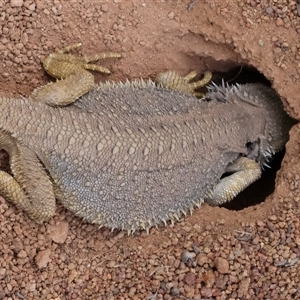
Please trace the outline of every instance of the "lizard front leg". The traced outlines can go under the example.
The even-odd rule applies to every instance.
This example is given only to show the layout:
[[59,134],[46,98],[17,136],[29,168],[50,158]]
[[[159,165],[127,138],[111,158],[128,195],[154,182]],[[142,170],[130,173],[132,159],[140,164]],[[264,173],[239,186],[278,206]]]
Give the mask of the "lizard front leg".
[[64,106],[74,102],[81,96],[91,90],[94,85],[94,76],[87,70],[91,70],[107,74],[109,74],[110,70],[100,65],[90,64],[90,62],[109,58],[118,58],[122,55],[112,52],[105,52],[90,56],[80,57],[66,53],[81,46],[81,43],[77,43],[50,54],[46,58],[43,62],[43,67],[47,73],[58,80],[58,81],[49,84],[35,90],[32,95],[32,98],[36,101],[42,102],[54,106]]
[[225,173],[234,173],[230,175],[221,179],[219,183],[215,186],[213,190],[205,200],[209,204],[214,206],[218,206],[231,201],[235,197],[242,191],[251,184],[257,180],[261,177],[261,168],[259,164],[253,160],[249,158],[245,157],[240,157],[232,163],[226,167]]
[[205,94],[197,92],[196,93],[196,89],[203,87],[204,87],[210,82],[212,77],[212,73],[208,71],[204,73],[204,77],[200,80],[192,82],[190,81],[192,80],[197,76],[197,72],[196,71],[192,71],[185,76],[180,76],[177,72],[173,71],[166,71],[168,72],[159,73],[156,78],[156,83],[160,84],[164,87],[169,89],[187,93],[192,94],[197,97],[201,97]]
[[52,217],[55,213],[55,197],[51,181],[35,153],[26,147],[16,143],[14,139],[10,135],[3,131],[0,131],[0,142],[1,146],[9,155],[11,169],[13,176],[3,171],[0,171],[0,194],[7,200],[26,212],[32,220],[38,223],[42,223]]

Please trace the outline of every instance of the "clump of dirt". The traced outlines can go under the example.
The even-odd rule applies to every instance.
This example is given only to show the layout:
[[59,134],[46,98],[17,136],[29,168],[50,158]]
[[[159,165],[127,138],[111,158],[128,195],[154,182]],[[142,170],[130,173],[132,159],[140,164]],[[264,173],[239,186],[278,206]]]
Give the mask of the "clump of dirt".
[[[297,124],[290,132],[290,137],[280,169],[276,175],[274,192],[262,203],[237,211],[205,205],[176,224],[151,230],[149,236],[142,232],[128,238],[124,232],[111,232],[85,223],[60,206],[55,217],[49,223],[38,226],[0,197],[0,299],[219,299],[295,299],[300,297],[299,289],[300,226],[299,221],[299,146],[300,130]],[[249,75],[253,81],[266,79],[276,90],[281,97],[287,111],[292,117],[299,119],[300,113],[299,88],[300,52],[299,36],[300,30],[298,1],[286,0],[279,1],[245,0],[216,2],[212,1],[127,1],[113,0],[109,2],[77,1],[61,1],[1,0],[0,5],[0,50],[2,62],[0,66],[0,87],[2,96],[30,95],[33,89],[50,81],[41,68],[41,60],[54,50],[79,41],[83,42],[82,53],[91,54],[107,50],[123,53],[123,58],[117,61],[107,61],[106,66],[113,70],[109,80],[119,80],[154,77],[159,72],[172,69],[184,74],[196,69],[199,73],[209,70],[213,72],[216,80],[230,71],[228,80],[236,79],[240,70],[251,67],[255,71]],[[107,80],[106,76],[97,74],[97,80]]]

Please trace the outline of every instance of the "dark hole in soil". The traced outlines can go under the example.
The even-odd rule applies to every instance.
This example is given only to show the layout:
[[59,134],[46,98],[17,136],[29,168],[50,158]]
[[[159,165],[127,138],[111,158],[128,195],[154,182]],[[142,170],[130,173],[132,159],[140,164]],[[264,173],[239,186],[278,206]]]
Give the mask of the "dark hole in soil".
[[227,83],[231,85],[232,84],[238,83],[242,84],[249,83],[255,83],[259,82],[268,86],[272,86],[268,79],[261,73],[258,71],[253,67],[249,66],[243,66],[245,65],[241,66],[237,66],[233,68],[228,72],[225,73],[213,72],[213,77],[212,81],[219,85],[222,84],[222,79]]

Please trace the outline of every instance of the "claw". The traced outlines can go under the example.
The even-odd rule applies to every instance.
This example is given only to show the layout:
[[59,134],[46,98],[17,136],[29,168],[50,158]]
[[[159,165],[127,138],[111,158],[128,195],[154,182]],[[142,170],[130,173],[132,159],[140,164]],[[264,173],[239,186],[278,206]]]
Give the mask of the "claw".
[[[88,70],[109,74],[110,70],[102,66],[94,64],[90,64],[89,62],[107,58],[118,58],[122,56],[118,53],[110,52],[101,53],[88,57],[80,57],[66,53],[81,46],[83,43],[76,43],[48,55],[43,62],[43,66],[46,72],[53,77],[60,80],[56,82],[45,86],[34,91],[33,95],[33,99],[38,102],[42,102],[52,106],[65,106],[75,101],[80,97],[92,89],[94,85],[94,76]],[[58,98],[57,95],[61,95]]]
[[201,97],[203,96],[203,93],[196,92],[195,90],[202,87],[206,86],[210,81],[212,77],[212,73],[210,72],[205,72],[204,75],[203,79],[193,82],[190,83],[190,80],[194,79],[197,75],[197,74],[196,70],[191,72],[185,76],[181,76],[177,73],[174,71],[167,71],[169,72],[159,73],[156,79],[156,82],[166,88],[173,90],[184,92],[189,94],[193,94],[194,96]]

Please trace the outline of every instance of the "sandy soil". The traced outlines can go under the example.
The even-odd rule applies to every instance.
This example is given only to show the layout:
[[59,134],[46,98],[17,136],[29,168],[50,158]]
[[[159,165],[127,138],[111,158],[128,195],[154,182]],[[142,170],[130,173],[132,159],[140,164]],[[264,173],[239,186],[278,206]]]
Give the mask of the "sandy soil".
[[[151,230],[149,236],[143,232],[129,237],[123,232],[112,232],[87,224],[58,205],[57,214],[49,223],[39,226],[0,197],[0,299],[204,299],[300,299],[300,234],[299,152],[300,129],[296,125],[291,131],[282,165],[276,177],[275,191],[263,203],[236,211],[220,208],[213,208],[205,205],[176,224]],[[218,74],[251,66],[255,68],[267,78],[282,98],[287,111],[295,118],[300,118],[299,84],[300,56],[300,5],[291,0],[198,1],[188,0],[103,1],[15,0],[0,0],[0,88],[3,96],[29,95],[33,89],[49,81],[49,77],[43,72],[40,62],[48,54],[56,49],[80,41],[84,44],[82,54],[92,54],[106,49],[122,53],[123,59],[103,63],[114,72],[108,79],[117,80],[154,77],[160,71],[174,69],[183,74],[194,69],[201,73],[208,69],[215,73],[216,81],[220,78]],[[107,80],[107,76],[96,74],[97,80]],[[257,73],[251,80],[261,80]]]

